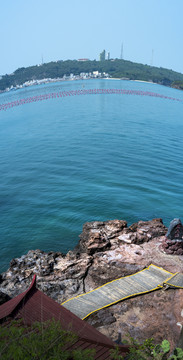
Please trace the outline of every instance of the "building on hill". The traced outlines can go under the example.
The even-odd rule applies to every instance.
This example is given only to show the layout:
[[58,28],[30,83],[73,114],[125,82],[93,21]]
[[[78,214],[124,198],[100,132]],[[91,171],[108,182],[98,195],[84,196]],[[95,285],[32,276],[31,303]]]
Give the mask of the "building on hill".
[[[9,320],[13,320],[23,319],[24,325],[30,325],[36,322],[43,322],[54,319],[61,323],[63,330],[68,330],[77,335],[76,341],[67,347],[70,350],[75,349],[79,350],[94,349],[95,351],[94,359],[102,360],[111,358],[110,355],[110,350],[115,349],[115,343],[113,342],[85,321],[82,320],[65,308],[57,303],[42,292],[36,288],[36,277],[35,275],[29,289],[0,306],[0,322],[1,324]],[[118,345],[120,353],[123,356],[128,353],[130,347],[122,345]]]
[[88,58],[81,58],[77,60],[81,62],[90,61]]
[[100,61],[105,61],[106,57],[106,51],[104,50],[100,53],[99,58]]

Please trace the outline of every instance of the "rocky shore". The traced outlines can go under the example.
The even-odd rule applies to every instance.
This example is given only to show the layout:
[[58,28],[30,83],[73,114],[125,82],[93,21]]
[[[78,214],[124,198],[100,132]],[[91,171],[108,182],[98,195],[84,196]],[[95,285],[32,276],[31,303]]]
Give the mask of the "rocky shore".
[[[128,227],[125,220],[114,220],[103,222],[93,222],[84,224],[80,240],[76,248],[65,255],[59,252],[52,252],[46,253],[40,250],[31,250],[25,255],[11,261],[9,269],[0,275],[0,303],[19,294],[29,286],[34,274],[37,274],[37,287],[55,300],[60,303],[68,299],[93,289],[105,283],[123,276],[130,275],[148,266],[152,263],[174,273],[183,271],[183,255],[166,254],[162,249],[167,229],[160,218],[149,221],[140,221]],[[129,299],[107,308],[101,310],[89,316],[86,320],[100,331],[112,339],[125,338],[127,334],[141,340],[153,336],[158,343],[163,339],[168,339],[174,347],[177,344],[183,324],[183,289],[164,289]]]

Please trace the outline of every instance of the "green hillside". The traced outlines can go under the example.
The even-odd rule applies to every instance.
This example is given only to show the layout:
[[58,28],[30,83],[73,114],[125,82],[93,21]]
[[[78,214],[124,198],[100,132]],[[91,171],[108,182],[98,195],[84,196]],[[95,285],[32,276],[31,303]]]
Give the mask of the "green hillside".
[[131,80],[139,80],[150,81],[164,85],[169,86],[174,86],[180,88],[179,85],[183,83],[183,74],[171,70],[130,62],[130,61],[115,59],[116,60],[96,61],[87,61],[83,62],[75,60],[71,60],[54,62],[46,63],[38,66],[38,65],[25,68],[20,68],[16,70],[13,74],[9,75],[4,75],[0,81],[0,90],[2,91],[11,86],[21,85],[25,82],[31,80],[40,80],[46,78],[61,78],[65,75],[69,76],[72,72],[74,75],[78,75],[82,72],[87,72],[87,73],[95,71],[104,72],[108,73],[111,77],[118,78],[127,78]]

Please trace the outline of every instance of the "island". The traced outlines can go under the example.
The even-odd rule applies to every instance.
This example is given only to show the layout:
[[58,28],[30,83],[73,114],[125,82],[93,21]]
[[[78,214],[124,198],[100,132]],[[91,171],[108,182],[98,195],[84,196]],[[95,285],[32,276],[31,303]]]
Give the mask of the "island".
[[172,87],[179,89],[183,89],[183,74],[170,70],[161,67],[157,67],[135,63],[130,61],[119,59],[109,59],[104,61],[100,61],[85,59],[85,61],[81,61],[82,59],[77,60],[70,60],[64,61],[60,60],[55,62],[44,63],[26,68],[24,67],[18,69],[11,74],[2,75],[0,78],[0,93],[8,90],[20,88],[23,86],[37,85],[46,82],[66,80],[90,79],[97,78],[116,78],[124,80],[138,80],[150,82]]

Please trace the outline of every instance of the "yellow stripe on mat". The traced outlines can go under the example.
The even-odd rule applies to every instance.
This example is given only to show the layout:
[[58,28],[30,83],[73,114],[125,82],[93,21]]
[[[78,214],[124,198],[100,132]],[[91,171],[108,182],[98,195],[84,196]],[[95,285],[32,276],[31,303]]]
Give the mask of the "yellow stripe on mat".
[[133,296],[147,293],[158,289],[163,287],[163,283],[166,283],[166,280],[171,281],[176,275],[152,264],[149,267],[134,274],[114,280],[99,287],[86,293],[77,296],[66,301],[61,304],[80,318],[84,319],[94,312],[111,305],[128,298]]
[[169,287],[178,288],[183,288],[183,274],[181,273],[176,273],[164,282],[165,284],[171,286]]

